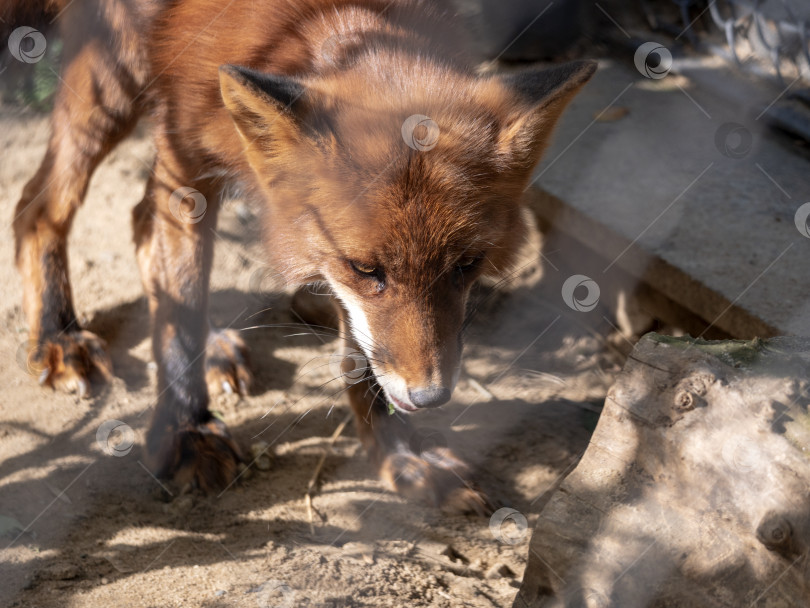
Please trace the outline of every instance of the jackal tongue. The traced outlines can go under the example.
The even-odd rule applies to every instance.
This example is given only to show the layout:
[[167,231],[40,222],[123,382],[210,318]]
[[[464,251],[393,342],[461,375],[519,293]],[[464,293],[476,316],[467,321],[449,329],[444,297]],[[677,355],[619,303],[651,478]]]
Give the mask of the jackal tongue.
[[419,408],[409,404],[407,404],[392,396],[389,396],[389,398],[394,404],[396,406],[401,410],[407,412],[413,412],[418,411]]

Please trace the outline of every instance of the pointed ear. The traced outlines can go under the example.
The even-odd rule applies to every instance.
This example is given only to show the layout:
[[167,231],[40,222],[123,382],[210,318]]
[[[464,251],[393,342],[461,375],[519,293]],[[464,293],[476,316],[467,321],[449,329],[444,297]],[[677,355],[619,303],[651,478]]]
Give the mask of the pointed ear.
[[510,164],[517,169],[528,174],[539,161],[550,140],[550,135],[566,106],[596,71],[596,61],[577,61],[547,69],[523,71],[501,77],[501,82],[515,93],[522,102],[519,109],[512,114],[501,131],[500,140],[501,149],[511,157]]
[[266,74],[240,66],[226,65],[219,68],[220,88],[225,107],[229,111],[249,153],[260,152],[269,157],[291,144],[300,143],[307,135],[306,120],[309,110],[305,99],[306,87],[291,77]]

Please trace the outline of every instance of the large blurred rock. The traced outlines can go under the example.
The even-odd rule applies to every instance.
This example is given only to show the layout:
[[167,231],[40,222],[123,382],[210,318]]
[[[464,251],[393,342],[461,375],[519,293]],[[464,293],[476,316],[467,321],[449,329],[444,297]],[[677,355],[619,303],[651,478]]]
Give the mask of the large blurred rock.
[[806,379],[810,370],[810,340],[782,338],[768,340],[709,342],[647,334],[636,346],[616,384],[611,388],[592,440],[582,459],[544,508],[534,531],[526,574],[514,607],[600,607],[805,607],[810,605],[810,567],[807,556],[810,539],[810,425]]

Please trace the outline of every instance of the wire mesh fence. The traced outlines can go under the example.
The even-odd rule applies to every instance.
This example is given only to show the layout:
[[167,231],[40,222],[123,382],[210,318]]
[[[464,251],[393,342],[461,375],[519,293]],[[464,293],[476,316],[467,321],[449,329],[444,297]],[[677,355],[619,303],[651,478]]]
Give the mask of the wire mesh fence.
[[770,76],[786,84],[798,80],[806,84],[810,81],[810,3],[803,0],[678,0],[642,0],[641,5],[648,24],[654,29],[670,31],[693,44],[726,55],[738,65],[760,75]]

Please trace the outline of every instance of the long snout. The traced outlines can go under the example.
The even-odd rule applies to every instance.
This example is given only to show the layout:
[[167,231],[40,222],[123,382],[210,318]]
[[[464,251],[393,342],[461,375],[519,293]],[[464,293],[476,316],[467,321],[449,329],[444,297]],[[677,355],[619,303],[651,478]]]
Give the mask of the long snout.
[[450,401],[460,370],[462,313],[461,306],[454,306],[459,310],[420,310],[416,307],[410,311],[402,311],[396,329],[389,337],[388,350],[391,356],[381,382],[387,394],[393,403],[408,411],[424,408],[436,408]]

